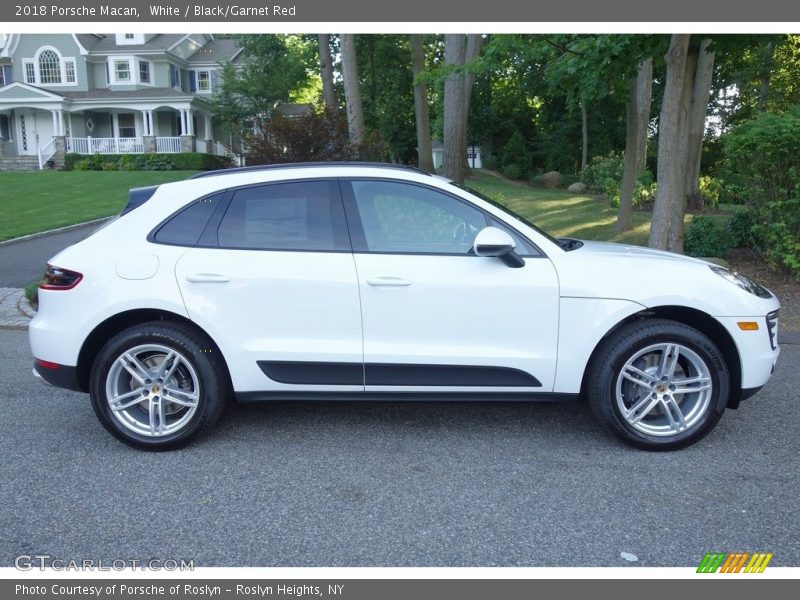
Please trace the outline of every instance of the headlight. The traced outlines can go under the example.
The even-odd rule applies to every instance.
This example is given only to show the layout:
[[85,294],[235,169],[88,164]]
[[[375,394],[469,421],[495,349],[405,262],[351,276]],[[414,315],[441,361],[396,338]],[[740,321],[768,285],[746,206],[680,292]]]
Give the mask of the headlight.
[[762,298],[770,298],[774,296],[768,289],[746,277],[727,268],[719,266],[708,265],[713,272],[746,291]]

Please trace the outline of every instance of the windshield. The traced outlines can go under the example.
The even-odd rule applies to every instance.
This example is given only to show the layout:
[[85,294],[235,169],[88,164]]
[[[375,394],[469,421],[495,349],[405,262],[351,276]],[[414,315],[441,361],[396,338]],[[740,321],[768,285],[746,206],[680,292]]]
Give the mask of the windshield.
[[550,241],[560,247],[564,247],[564,242],[556,238],[549,234],[520,215],[510,210],[510,209],[477,190],[451,181],[450,183],[455,186],[476,196],[502,211],[509,216],[533,229]]

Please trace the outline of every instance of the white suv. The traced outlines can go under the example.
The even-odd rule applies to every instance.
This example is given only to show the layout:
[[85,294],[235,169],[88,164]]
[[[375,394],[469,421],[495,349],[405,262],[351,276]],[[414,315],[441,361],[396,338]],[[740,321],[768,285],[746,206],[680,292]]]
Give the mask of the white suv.
[[390,165],[332,163],[246,168],[201,174],[185,181],[132,190],[128,206],[115,221],[52,258],[39,292],[40,309],[29,330],[37,374],[52,384],[89,393],[96,414],[107,429],[123,442],[146,449],[175,448],[214,424],[229,398],[245,401],[330,398],[532,400],[566,400],[586,396],[597,416],[625,441],[642,448],[660,450],[683,447],[700,439],[716,425],[726,407],[735,408],[769,380],[777,358],[777,300],[768,290],[731,271],[699,260],[639,247],[554,238],[490,200],[421,171]]

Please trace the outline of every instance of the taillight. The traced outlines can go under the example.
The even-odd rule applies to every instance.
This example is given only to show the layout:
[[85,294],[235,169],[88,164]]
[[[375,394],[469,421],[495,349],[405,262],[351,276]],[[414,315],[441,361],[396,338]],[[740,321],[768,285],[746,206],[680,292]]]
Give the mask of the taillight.
[[46,272],[39,288],[47,290],[69,290],[75,287],[82,279],[83,275],[77,272],[53,266],[48,264]]

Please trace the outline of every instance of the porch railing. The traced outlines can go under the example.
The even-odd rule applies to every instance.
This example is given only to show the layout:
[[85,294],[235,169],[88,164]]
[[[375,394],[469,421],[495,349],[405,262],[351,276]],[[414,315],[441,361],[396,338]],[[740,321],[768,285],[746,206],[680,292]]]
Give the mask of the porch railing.
[[48,161],[52,158],[56,151],[56,147],[55,138],[51,138],[50,142],[38,150],[38,157],[39,169],[42,170]]
[[214,154],[221,156],[225,156],[229,158],[235,166],[244,166],[244,157],[241,155],[235,153],[229,149],[219,142],[216,142],[214,146]]
[[99,138],[89,137],[83,138],[69,137],[67,140],[67,151],[82,154],[92,154],[96,153],[107,154],[138,153],[144,153],[144,148],[142,137],[113,138]]
[[181,153],[181,137],[155,137],[156,149],[156,153]]

